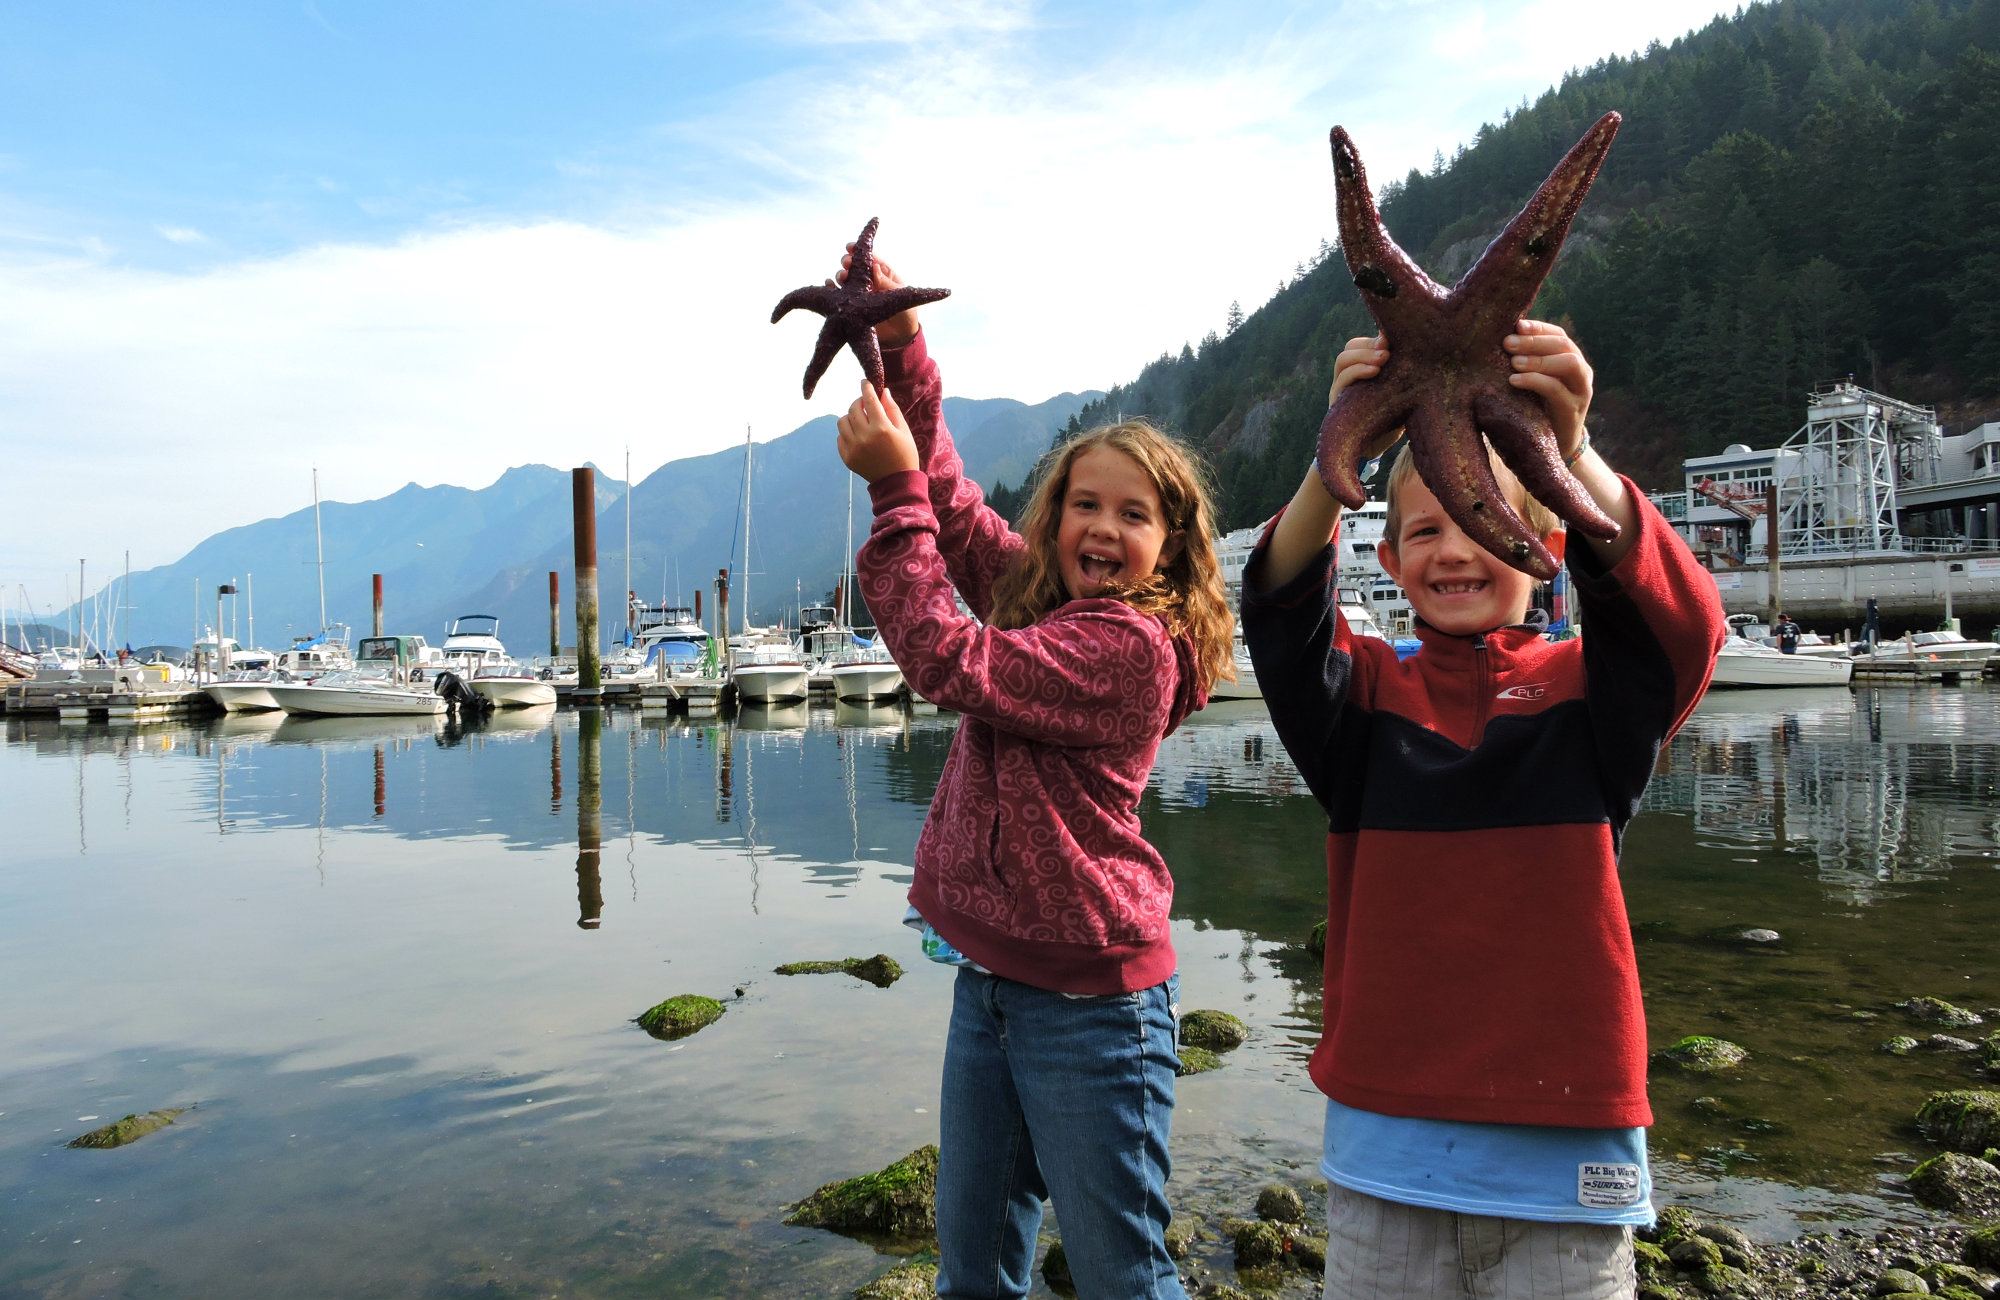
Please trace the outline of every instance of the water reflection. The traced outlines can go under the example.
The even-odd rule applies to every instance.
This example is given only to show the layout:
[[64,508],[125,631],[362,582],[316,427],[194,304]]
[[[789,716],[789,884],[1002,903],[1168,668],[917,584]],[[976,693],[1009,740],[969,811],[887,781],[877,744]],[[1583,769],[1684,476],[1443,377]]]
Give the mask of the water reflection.
[[1952,869],[1954,858],[1993,856],[2000,825],[1994,798],[2000,790],[2000,750],[1994,745],[1995,698],[1993,692],[1864,688],[1854,691],[1746,691],[1711,694],[1688,722],[1647,794],[1646,810],[1689,813],[1703,842],[1719,849],[1769,847],[1812,854],[1819,881],[1838,897],[1857,905],[1879,902],[1915,882],[1937,879]]
[[580,929],[593,930],[600,926],[603,910],[603,898],[600,869],[602,832],[601,819],[601,761],[603,714],[599,708],[583,708],[578,713],[578,739],[580,754],[578,765],[577,823],[578,851],[576,862],[578,909],[577,925]]

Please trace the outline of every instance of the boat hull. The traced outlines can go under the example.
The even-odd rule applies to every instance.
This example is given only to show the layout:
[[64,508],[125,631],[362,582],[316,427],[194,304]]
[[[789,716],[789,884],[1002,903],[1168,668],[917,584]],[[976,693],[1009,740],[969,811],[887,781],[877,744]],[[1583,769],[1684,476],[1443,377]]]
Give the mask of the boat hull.
[[262,682],[217,682],[203,686],[203,692],[225,712],[268,711],[281,709],[279,703],[271,693],[271,684]]
[[1800,655],[1733,653],[1726,649],[1718,656],[1711,682],[1713,688],[1836,687],[1850,684],[1854,665],[1852,661]]
[[902,671],[893,663],[837,665],[831,669],[832,687],[837,700],[856,701],[892,698],[900,692],[903,685]]
[[731,678],[742,700],[760,703],[793,702],[806,700],[808,694],[808,670],[802,665],[783,666],[773,665],[738,666]]
[[345,716],[437,716],[447,711],[448,705],[444,698],[432,692],[416,690],[293,685],[270,687],[272,695],[287,714]]
[[557,698],[555,686],[550,682],[532,679],[509,679],[475,678],[470,684],[474,691],[500,708],[533,707],[554,704]]

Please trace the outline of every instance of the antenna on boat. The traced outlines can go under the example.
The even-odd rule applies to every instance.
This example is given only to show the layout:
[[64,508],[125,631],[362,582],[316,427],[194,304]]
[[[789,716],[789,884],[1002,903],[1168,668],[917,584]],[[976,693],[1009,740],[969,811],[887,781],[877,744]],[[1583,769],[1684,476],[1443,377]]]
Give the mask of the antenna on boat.
[[749,557],[751,505],[750,497],[752,450],[751,427],[746,424],[746,443],[743,495],[744,565],[738,586],[738,592],[741,598],[741,612],[739,622],[739,633],[747,637],[749,604],[747,586],[751,563]]
[[634,591],[632,584],[631,525],[631,505],[632,487],[630,467],[630,450],[628,442],[625,447],[624,470],[625,521],[625,605],[627,617],[625,644],[631,646],[635,630],[635,614],[633,609]]

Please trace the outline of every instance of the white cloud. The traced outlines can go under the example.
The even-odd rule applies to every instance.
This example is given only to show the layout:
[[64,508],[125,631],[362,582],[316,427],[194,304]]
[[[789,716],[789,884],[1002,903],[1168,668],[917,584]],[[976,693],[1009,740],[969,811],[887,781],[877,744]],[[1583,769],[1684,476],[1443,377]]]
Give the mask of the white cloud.
[[167,226],[156,226],[155,229],[161,238],[169,242],[180,245],[197,245],[207,243],[207,236],[198,230],[189,227]]
[[[1020,38],[1034,17],[1025,7],[931,6],[921,45],[889,45],[833,83],[818,69],[749,84],[702,119],[667,124],[764,184],[755,197],[725,204],[699,194],[671,194],[613,225],[560,220],[433,230],[384,244],[334,244],[172,275],[45,248],[0,261],[0,448],[18,458],[0,491],[0,554],[53,583],[94,547],[93,568],[131,545],[138,567],[168,562],[209,532],[303,505],[314,463],[330,499],[366,499],[411,481],[483,484],[513,463],[618,465],[629,443],[635,472],[738,442],[746,422],[768,437],[845,405],[859,381],[852,360],[837,360],[810,404],[797,393],[817,321],[796,315],[772,327],[770,307],[789,288],[825,277],[867,216],[883,217],[879,248],[913,281],[955,291],[926,315],[950,392],[1027,399],[1126,380],[1149,359],[1219,327],[1233,298],[1251,310],[1334,228],[1325,130],[1337,120],[1352,129],[1379,180],[1422,165],[1569,68],[1679,30],[1655,8],[1650,26],[1577,0],[1532,0],[1529,21],[1488,22],[1482,43],[1432,42],[1427,32],[1466,25],[1462,6],[1428,6],[1412,21],[1351,10],[1345,24],[1285,20],[1254,33],[1223,17],[1195,30],[1157,28],[1077,65],[1031,62]],[[909,11],[797,8],[799,38],[833,42],[836,27],[881,41]],[[1546,35],[1566,22],[1584,33],[1557,48]]]

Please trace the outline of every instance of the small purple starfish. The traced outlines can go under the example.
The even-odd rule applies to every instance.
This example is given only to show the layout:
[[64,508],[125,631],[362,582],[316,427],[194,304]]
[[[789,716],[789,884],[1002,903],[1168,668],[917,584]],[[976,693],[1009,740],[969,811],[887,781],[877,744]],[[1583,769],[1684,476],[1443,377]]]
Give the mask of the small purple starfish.
[[886,377],[875,326],[908,309],[946,298],[949,289],[904,287],[892,290],[875,290],[875,262],[872,249],[879,218],[870,219],[855,242],[845,283],[801,287],[782,297],[770,318],[774,324],[796,306],[811,310],[826,317],[804,377],[803,393],[808,400],[835,355],[845,346],[851,347],[871,383],[879,390],[886,389]]
[[1319,432],[1317,464],[1330,493],[1349,508],[1360,508],[1367,496],[1356,471],[1361,448],[1400,425],[1407,431],[1417,469],[1452,519],[1488,552],[1513,567],[1547,581],[1558,571],[1555,557],[1509,503],[1491,468],[1486,438],[1531,494],[1584,534],[1608,541],[1620,531],[1564,466],[1545,408],[1537,397],[1508,383],[1513,363],[1502,345],[1535,298],[1621,124],[1618,112],[1600,118],[1557,165],[1533,197],[1449,292],[1436,283],[1394,242],[1382,225],[1358,153],[1342,127],[1331,131],[1341,246],[1362,300],[1380,327],[1391,356],[1379,376],[1341,390]]

